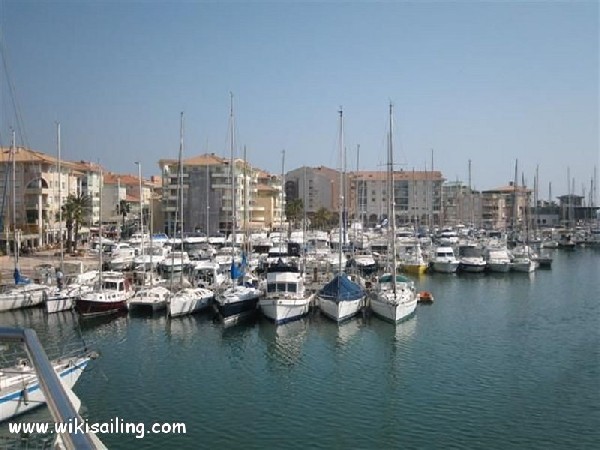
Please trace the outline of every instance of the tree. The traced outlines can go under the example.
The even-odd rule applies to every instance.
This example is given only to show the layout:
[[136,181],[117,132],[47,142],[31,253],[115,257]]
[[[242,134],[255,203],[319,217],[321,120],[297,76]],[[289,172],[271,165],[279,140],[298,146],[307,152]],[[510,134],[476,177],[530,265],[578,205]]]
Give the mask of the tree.
[[120,200],[117,206],[117,213],[119,213],[122,217],[122,221],[121,232],[122,236],[125,231],[125,222],[127,215],[130,211],[130,206],[128,202],[124,199]]
[[289,222],[295,227],[297,223],[300,219],[303,213],[304,209],[303,201],[300,199],[295,199],[285,203],[285,214]]
[[80,194],[76,195],[70,194],[66,200],[62,207],[62,215],[65,222],[65,226],[67,230],[67,253],[71,253],[75,245],[76,248],[79,235],[79,229],[85,218],[85,212],[90,204],[90,197],[84,194]]
[[313,226],[318,229],[324,229],[330,224],[331,220],[331,215],[330,211],[323,207],[315,212],[312,221]]

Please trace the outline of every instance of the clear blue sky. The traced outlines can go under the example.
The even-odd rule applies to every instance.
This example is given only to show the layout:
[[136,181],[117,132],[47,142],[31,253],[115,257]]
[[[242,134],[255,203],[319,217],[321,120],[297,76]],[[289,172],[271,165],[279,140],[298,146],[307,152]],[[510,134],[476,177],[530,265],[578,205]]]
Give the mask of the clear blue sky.
[[[472,184],[478,189],[494,188],[513,179],[515,159],[531,187],[536,165],[540,164],[540,196],[547,199],[550,180],[554,196],[567,193],[567,166],[575,179],[577,195],[589,190],[594,165],[599,165],[599,2],[339,2],[61,1],[1,1],[0,22],[9,70],[24,131],[18,140],[40,151],[56,154],[55,121],[61,121],[64,159],[98,161],[110,171],[138,173],[134,161],[141,160],[145,176],[158,173],[158,159],[178,157],[180,111],[186,112],[184,158],[210,151],[228,157],[229,91],[234,93],[238,144],[247,146],[249,163],[277,174],[281,171],[281,149],[286,149],[286,171],[305,165],[338,167],[338,107],[344,107],[348,169],[356,167],[356,145],[360,144],[360,169],[376,169],[385,161],[388,101],[395,103],[396,160],[407,170],[429,168],[433,148],[435,166],[447,179],[468,181],[468,160],[472,160]],[[9,145],[9,126],[16,126],[14,109],[3,69],[1,145]]]

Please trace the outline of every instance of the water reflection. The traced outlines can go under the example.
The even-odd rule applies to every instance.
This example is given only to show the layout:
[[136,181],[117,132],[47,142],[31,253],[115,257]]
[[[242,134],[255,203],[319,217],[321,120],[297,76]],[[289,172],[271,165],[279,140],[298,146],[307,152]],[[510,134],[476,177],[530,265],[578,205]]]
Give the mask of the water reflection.
[[287,367],[292,367],[299,362],[303,353],[303,345],[306,338],[309,326],[309,321],[307,317],[302,319],[280,325],[276,325],[266,320],[261,320],[259,324],[259,336],[266,344],[266,356],[269,361],[273,361]]

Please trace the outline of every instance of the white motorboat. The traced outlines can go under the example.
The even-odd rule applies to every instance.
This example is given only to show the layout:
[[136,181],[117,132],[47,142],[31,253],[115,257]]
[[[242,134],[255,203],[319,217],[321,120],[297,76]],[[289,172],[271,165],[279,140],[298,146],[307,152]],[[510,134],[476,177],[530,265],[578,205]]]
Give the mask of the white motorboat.
[[264,296],[259,301],[259,305],[262,312],[267,318],[273,321],[277,324],[281,324],[299,319],[309,313],[310,304],[314,295],[307,292],[305,288],[303,275],[295,264],[286,264],[281,261],[278,264],[270,266],[267,270],[266,291]]
[[459,261],[456,257],[452,248],[444,246],[441,246],[436,248],[434,255],[431,262],[431,267],[434,272],[447,273],[455,273],[457,270],[459,265]]

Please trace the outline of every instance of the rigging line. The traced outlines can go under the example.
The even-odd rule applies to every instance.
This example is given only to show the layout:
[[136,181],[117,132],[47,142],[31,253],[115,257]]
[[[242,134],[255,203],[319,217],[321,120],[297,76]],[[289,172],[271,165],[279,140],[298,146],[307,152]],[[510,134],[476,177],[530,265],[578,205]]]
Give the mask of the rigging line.
[[8,86],[11,100],[14,111],[15,112],[16,124],[21,141],[25,147],[30,148],[30,147],[24,128],[24,123],[22,118],[22,114],[18,105],[15,84],[14,86],[8,65],[7,51],[4,40],[3,35],[0,29],[0,52]]

